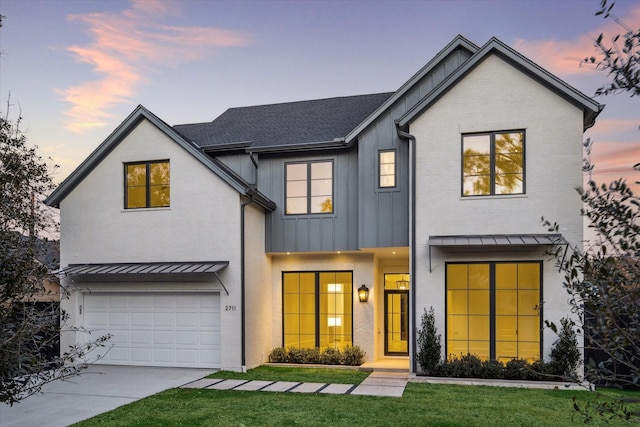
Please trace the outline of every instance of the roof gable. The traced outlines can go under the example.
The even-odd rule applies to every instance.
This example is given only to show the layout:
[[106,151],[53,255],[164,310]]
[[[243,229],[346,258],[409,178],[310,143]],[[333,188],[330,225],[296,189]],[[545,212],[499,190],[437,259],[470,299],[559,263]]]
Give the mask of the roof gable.
[[481,48],[455,72],[448,77],[402,116],[396,122],[402,128],[406,127],[410,122],[441,97],[450,89],[490,55],[496,55],[527,75],[540,83],[583,110],[583,126],[585,130],[593,125],[597,116],[602,111],[603,106],[530,60],[494,37]]
[[57,187],[45,201],[48,206],[59,207],[61,201],[121,142],[125,139],[130,132],[143,120],[149,121],[174,142],[184,149],[225,182],[241,194],[245,195],[254,199],[266,209],[271,210],[275,209],[275,204],[267,198],[259,193],[237,175],[228,173],[229,171],[200,150],[197,146],[177,133],[167,124],[140,104],[67,178]]
[[357,137],[360,133],[383,114],[418,84],[426,76],[430,73],[448,57],[456,51],[460,51],[467,52],[470,56],[477,51],[479,47],[461,35],[458,35],[439,52],[424,66],[406,82],[390,97],[369,116],[350,132],[346,137],[347,143]]

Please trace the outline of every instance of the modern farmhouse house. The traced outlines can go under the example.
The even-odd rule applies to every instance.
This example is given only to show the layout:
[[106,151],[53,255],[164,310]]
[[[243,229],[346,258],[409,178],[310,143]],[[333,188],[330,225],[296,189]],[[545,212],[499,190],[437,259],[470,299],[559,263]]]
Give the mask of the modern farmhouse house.
[[[113,346],[99,362],[109,364],[202,367],[241,370],[263,364],[273,347],[318,347],[358,345],[365,351],[368,363],[393,358],[409,361],[409,370],[416,372],[416,330],[425,309],[434,308],[445,355],[470,353],[501,360],[546,358],[556,335],[543,328],[544,320],[558,321],[570,311],[558,268],[545,252],[554,241],[579,246],[582,238],[581,203],[573,188],[582,184],[582,138],[603,107],[495,38],[480,47],[459,35],[395,92],[229,109],[211,122],[170,126],[140,105],[49,197],[46,203],[61,208],[61,282],[73,292],[63,303],[72,323],[98,334],[111,333]],[[561,235],[549,235],[539,222],[542,215],[562,224]],[[63,335],[62,349],[92,337],[78,332]]]

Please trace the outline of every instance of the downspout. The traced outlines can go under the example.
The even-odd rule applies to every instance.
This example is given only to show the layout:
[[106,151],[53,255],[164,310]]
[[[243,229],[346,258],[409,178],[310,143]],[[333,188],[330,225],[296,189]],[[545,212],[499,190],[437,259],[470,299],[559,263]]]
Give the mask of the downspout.
[[416,334],[416,306],[415,261],[416,241],[415,218],[416,206],[415,208],[416,182],[416,160],[415,156],[416,142],[415,136],[407,132],[402,131],[396,121],[396,129],[398,137],[409,142],[410,184],[410,189],[409,193],[410,199],[409,203],[410,205],[409,219],[410,227],[410,267],[411,287],[410,285],[411,299],[410,322],[412,332],[410,344],[410,353],[412,357],[410,361],[410,372],[413,373],[417,372],[417,362],[416,351],[417,347]]
[[246,334],[245,293],[245,251],[245,207],[255,202],[252,191],[257,185],[257,174],[258,164],[256,160],[253,156],[253,153],[249,152],[249,156],[256,170],[255,184],[247,192],[251,193],[249,200],[242,203],[241,206],[241,281],[241,361],[241,371],[246,373]]
[[241,354],[241,370],[243,373],[247,371],[246,366],[246,338],[245,331],[246,327],[245,312],[245,207],[255,202],[252,195],[251,198],[241,204],[241,278]]

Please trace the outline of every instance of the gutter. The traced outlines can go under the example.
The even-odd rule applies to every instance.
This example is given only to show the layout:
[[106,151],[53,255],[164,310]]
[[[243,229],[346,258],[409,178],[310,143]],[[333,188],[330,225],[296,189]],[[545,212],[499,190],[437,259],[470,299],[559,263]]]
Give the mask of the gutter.
[[412,283],[410,287],[411,298],[410,299],[411,306],[410,313],[411,337],[409,348],[411,357],[410,364],[410,373],[417,373],[417,358],[416,351],[417,347],[416,324],[416,291],[415,276],[416,255],[415,257],[416,243],[415,214],[416,210],[415,204],[416,186],[416,160],[415,156],[416,144],[416,140],[415,136],[407,132],[401,130],[396,120],[396,128],[397,136],[401,139],[409,142],[410,180],[410,189],[409,193],[410,199],[410,215],[409,219],[410,225],[410,275]]

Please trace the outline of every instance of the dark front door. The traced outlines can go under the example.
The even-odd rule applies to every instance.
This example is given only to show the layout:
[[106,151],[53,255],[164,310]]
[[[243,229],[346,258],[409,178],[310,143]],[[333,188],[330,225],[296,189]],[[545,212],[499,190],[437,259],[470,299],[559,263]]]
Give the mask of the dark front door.
[[409,317],[409,282],[407,274],[385,274],[385,289],[384,293],[385,303],[385,355],[408,355]]

